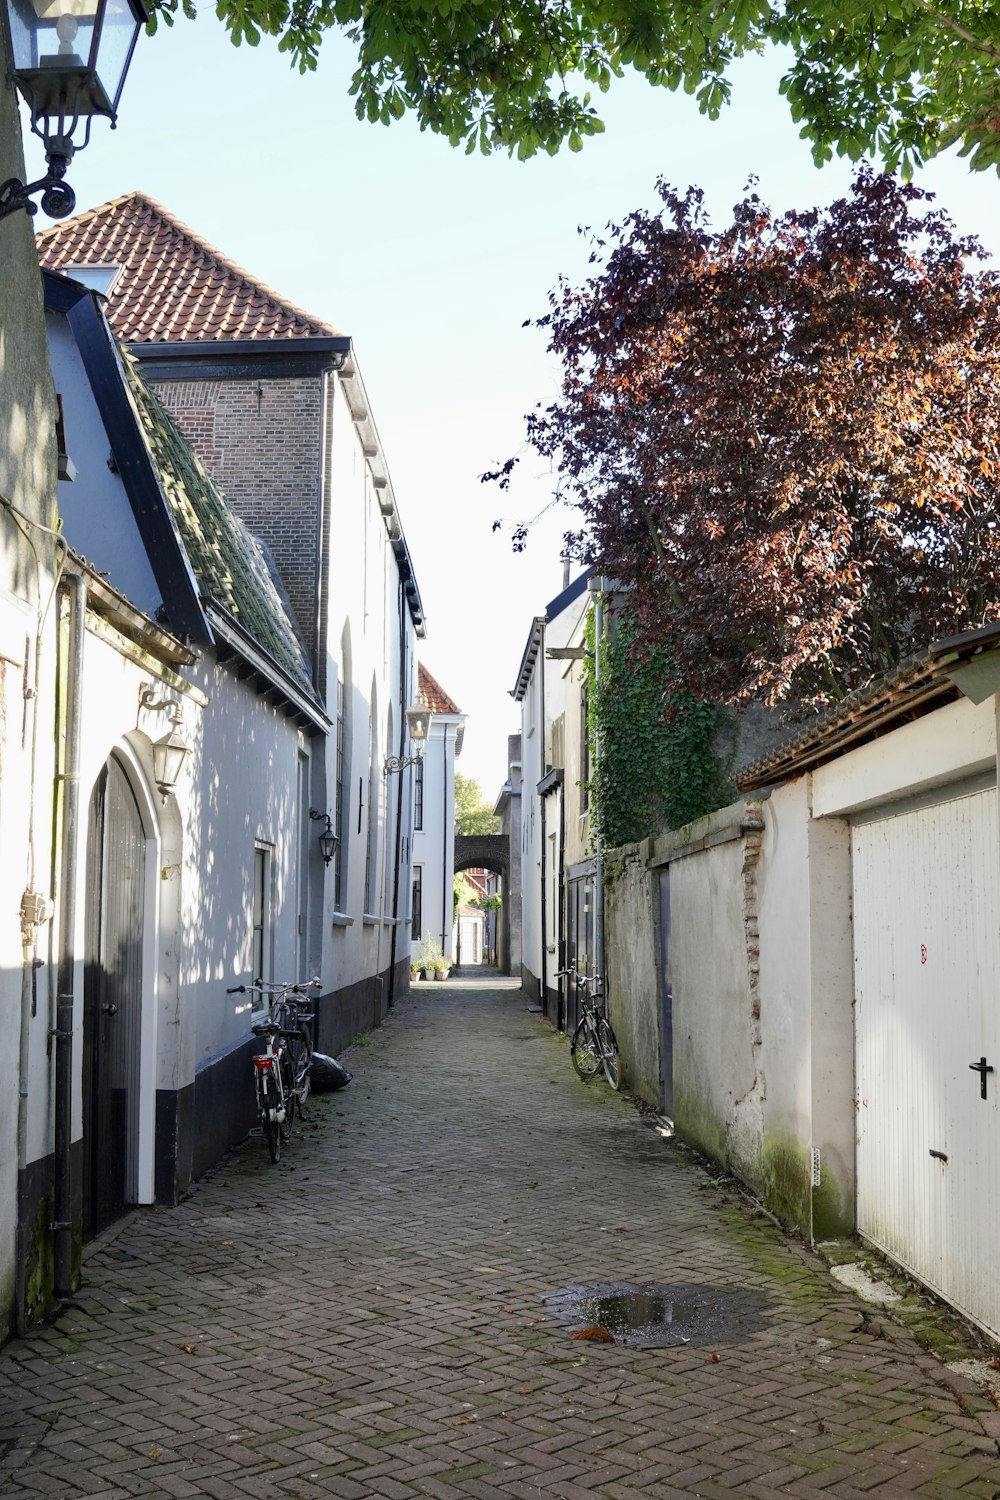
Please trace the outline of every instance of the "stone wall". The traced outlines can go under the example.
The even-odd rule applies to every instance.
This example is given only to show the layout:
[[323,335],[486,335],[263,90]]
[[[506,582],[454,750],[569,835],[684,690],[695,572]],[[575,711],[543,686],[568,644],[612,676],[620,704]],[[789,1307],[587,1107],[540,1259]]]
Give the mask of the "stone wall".
[[[735,1173],[786,1223],[808,1236],[841,1234],[853,1225],[854,1182],[851,1144],[854,1121],[849,829],[843,820],[811,818],[809,778],[802,777],[761,800],[742,801],[662,837],[607,855],[605,901],[610,1010],[625,1062],[627,1087],[671,1114],[678,1135]],[[812,1182],[812,1151],[821,1163],[821,1181]]]
[[624,1087],[660,1109],[664,1106],[661,1083],[661,1028],[662,1000],[659,955],[658,876],[648,865],[649,844],[645,843],[616,850],[605,864],[605,959],[607,978],[607,1010],[618,1040],[624,1064]]

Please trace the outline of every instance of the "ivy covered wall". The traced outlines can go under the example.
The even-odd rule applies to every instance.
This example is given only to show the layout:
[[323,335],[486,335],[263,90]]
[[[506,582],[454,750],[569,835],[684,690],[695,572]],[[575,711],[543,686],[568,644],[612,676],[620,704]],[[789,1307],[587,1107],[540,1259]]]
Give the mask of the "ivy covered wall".
[[663,684],[669,645],[643,641],[625,602],[605,596],[604,633],[597,672],[595,611],[592,607],[587,623],[588,694],[591,742],[591,791],[593,826],[605,849],[617,848],[683,825],[730,802],[735,794],[730,779],[730,757],[718,753],[722,711],[684,691],[665,697]]

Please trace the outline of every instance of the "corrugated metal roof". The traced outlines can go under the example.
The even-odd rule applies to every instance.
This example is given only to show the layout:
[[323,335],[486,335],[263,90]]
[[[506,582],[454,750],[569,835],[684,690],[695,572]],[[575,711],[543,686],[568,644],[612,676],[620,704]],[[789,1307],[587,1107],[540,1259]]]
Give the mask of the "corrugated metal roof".
[[1000,622],[940,641],[902,663],[894,672],[856,691],[790,735],[786,742],[737,773],[735,780],[741,792],[759,789],[815,768],[884,733],[964,695],[978,703],[1000,687]]

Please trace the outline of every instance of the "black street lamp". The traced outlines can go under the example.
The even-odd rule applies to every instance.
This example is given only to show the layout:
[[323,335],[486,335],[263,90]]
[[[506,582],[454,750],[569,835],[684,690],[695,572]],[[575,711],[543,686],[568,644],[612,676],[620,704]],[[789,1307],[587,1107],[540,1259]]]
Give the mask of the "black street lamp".
[[30,195],[41,192],[41,207],[52,218],[66,217],[75,207],[75,194],[63,179],[75,152],[88,144],[93,117],[104,116],[115,125],[119,100],[139,32],[147,19],[143,0],[0,0],[6,72],[28,104],[32,132],[44,142],[48,168],[47,175],[28,185],[13,177],[0,184],[0,218],[23,208],[31,216],[37,211]]
[[318,838],[319,847],[325,864],[328,866],[334,859],[339,842],[339,836],[334,832],[330,815],[326,812],[310,809],[309,815],[310,819],[323,822],[324,826],[320,831]]

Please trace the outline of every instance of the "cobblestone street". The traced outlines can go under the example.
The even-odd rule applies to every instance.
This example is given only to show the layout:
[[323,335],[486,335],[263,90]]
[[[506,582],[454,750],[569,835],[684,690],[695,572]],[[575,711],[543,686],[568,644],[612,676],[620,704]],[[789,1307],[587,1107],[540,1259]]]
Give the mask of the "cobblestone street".
[[[382,1030],[350,1048],[351,1087],[310,1102],[309,1117],[273,1168],[258,1137],[231,1155],[175,1210],[138,1211],[88,1253],[83,1291],[56,1321],[0,1353],[0,1494],[60,1497],[321,1497],[458,1500],[470,1497],[767,1497],[958,1496],[988,1500],[1000,1493],[1000,1458],[984,1396],[919,1349],[909,1331],[879,1316],[890,1337],[872,1337],[854,1300],[803,1247],[783,1236],[601,1083],[585,1086],[573,1074],[565,1041],[553,1034],[510,981],[468,978],[415,986]],[[575,1282],[688,1283],[764,1294],[758,1330],[709,1343],[648,1350],[574,1339],[541,1299]]]

